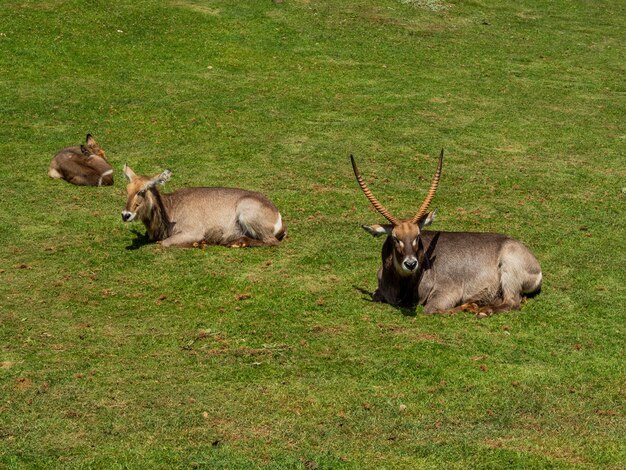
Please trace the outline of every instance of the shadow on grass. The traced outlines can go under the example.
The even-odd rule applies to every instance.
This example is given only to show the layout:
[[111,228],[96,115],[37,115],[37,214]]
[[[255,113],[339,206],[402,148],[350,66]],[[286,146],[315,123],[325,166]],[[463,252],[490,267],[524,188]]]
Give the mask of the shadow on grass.
[[126,250],[136,250],[147,244],[153,243],[148,238],[147,234],[142,233],[135,229],[133,229],[132,232],[135,236],[135,237],[132,241],[131,245],[126,246]]
[[416,306],[407,307],[403,306],[397,306],[393,307],[395,308],[400,311],[400,312],[403,316],[414,317],[417,315]]
[[[391,307],[399,311],[402,315],[406,316],[415,317],[417,313],[416,310],[416,306],[398,306],[387,304]],[[368,297],[364,297],[361,299],[373,303],[385,303],[374,298],[374,293],[366,289],[353,285],[352,287],[359,292]]]

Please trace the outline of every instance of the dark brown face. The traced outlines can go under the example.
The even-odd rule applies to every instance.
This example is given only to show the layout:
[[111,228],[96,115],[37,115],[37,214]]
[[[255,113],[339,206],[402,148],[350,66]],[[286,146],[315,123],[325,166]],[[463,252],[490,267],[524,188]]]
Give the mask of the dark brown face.
[[389,235],[391,239],[393,246],[394,265],[399,275],[406,276],[411,275],[417,271],[422,260],[422,245],[420,239],[420,229],[418,224],[409,222],[403,222],[394,226]]

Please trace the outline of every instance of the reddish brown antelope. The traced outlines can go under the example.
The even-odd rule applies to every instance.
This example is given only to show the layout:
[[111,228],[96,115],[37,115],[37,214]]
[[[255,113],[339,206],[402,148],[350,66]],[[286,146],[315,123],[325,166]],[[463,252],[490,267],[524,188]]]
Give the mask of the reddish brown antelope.
[[65,148],[59,151],[52,160],[49,167],[48,175],[52,178],[59,179],[63,179],[75,185],[90,186],[104,186],[113,185],[113,170],[106,157],[105,153],[90,134],[86,135],[86,144],[78,146]]
[[236,188],[210,187],[196,187],[180,189],[170,194],[160,193],[156,186],[169,180],[171,173],[168,169],[156,177],[137,176],[131,168],[125,165],[123,171],[128,180],[126,209],[122,213],[122,221],[129,222],[137,218],[143,222],[147,230],[147,236],[152,241],[160,241],[162,246],[189,247],[205,244],[238,247],[277,245],[286,235],[286,227],[278,210],[272,202],[260,193]]
[[519,309],[525,294],[535,293],[540,289],[542,277],[540,265],[534,255],[522,243],[503,234],[491,233],[426,231],[422,229],[433,222],[437,210],[427,212],[435,193],[442,173],[443,149],[428,194],[416,214],[411,219],[397,219],[376,199],[359,173],[353,157],[351,156],[353,170],[360,187],[376,210],[388,220],[390,224],[362,226],[366,231],[375,237],[387,235],[382,251],[382,266],[378,272],[378,287],[373,296],[373,300],[408,307],[422,304],[426,314],[467,310],[483,316],[499,311]]

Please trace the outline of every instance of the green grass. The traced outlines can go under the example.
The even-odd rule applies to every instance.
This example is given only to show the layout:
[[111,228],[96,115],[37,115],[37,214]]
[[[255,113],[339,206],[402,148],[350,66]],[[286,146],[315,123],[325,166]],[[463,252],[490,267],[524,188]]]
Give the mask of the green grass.
[[[624,323],[626,248],[624,41],[626,10],[621,2],[515,1],[269,1],[184,0],[99,2],[6,0],[0,12],[0,463],[7,468],[166,468],[439,468],[620,467],[626,459],[624,439]],[[424,195],[441,147],[446,148],[443,179],[434,204],[440,210],[434,229],[506,232],[528,244],[543,265],[544,291],[518,311],[479,321],[470,315],[426,316],[368,302],[358,289],[374,290],[381,243],[361,231],[360,224],[381,222],[355,183],[347,155],[353,153],[375,194],[399,218],[413,213]],[[195,185],[230,185],[263,191],[278,205],[289,228],[289,238],[277,249],[164,250],[155,245],[133,245],[139,225],[123,225],[120,214],[126,200],[121,168],[125,161],[143,175],[172,169],[168,190]],[[46,177],[48,162],[59,148],[80,143],[88,131],[101,143],[116,171],[114,188],[80,188]]]

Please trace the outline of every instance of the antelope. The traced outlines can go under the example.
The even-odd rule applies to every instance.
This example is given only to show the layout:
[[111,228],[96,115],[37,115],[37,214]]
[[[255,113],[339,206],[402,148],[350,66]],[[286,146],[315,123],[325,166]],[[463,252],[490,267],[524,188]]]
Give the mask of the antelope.
[[139,176],[129,166],[125,164],[123,172],[128,181],[126,206],[122,213],[122,220],[127,223],[136,219],[141,220],[146,227],[149,240],[159,242],[164,247],[192,247],[206,244],[235,247],[275,246],[286,236],[286,227],[277,208],[270,200],[260,193],[237,188],[211,187],[199,187],[183,188],[168,194],[162,193],[157,189],[157,185],[162,185],[170,179],[172,171],[166,170],[154,177]]
[[48,174],[51,178],[58,179],[63,179],[75,185],[90,186],[106,186],[113,185],[113,170],[106,157],[105,153],[92,136],[91,134],[86,134],[86,144],[83,145],[65,148],[59,151],[52,160],[49,167]]
[[504,234],[480,232],[451,232],[422,230],[434,221],[437,209],[429,212],[429,207],[437,189],[442,172],[443,148],[426,197],[413,217],[406,219],[395,218],[375,197],[359,173],[353,156],[351,156],[352,167],[358,183],[367,198],[373,206],[390,223],[386,224],[362,225],[363,229],[374,237],[388,235],[382,247],[382,266],[378,272],[378,287],[372,296],[372,300],[402,307],[412,307],[418,304],[423,305],[425,314],[464,311],[471,311],[482,317],[496,312],[519,309],[526,295],[537,293],[541,287],[542,273],[538,261],[528,248],[520,242]]

